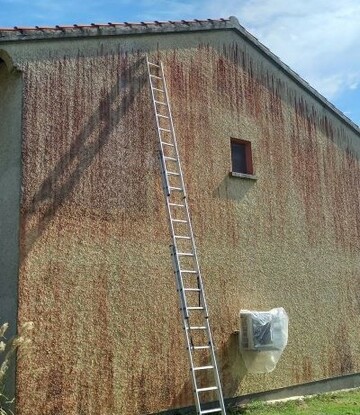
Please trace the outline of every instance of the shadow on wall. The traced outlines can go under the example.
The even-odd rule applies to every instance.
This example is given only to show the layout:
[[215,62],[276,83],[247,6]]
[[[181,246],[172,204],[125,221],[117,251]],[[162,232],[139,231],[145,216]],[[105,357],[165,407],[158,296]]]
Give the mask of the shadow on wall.
[[224,178],[219,185],[213,192],[213,197],[219,198],[221,199],[237,201],[241,201],[256,183],[254,180],[243,179],[241,178],[231,177],[228,175],[224,177]]
[[[239,395],[239,390],[241,383],[247,372],[245,365],[239,350],[239,341],[237,333],[231,333],[227,340],[216,353],[217,357],[217,362],[219,369],[224,398],[232,398]],[[170,406],[179,406],[179,403],[184,402],[189,402],[193,401],[193,396],[192,391],[193,387],[189,372],[188,380],[183,386],[181,390],[174,398],[171,402]],[[187,415],[194,414],[195,410],[194,405],[186,407],[164,411],[160,413],[155,413],[158,415]],[[204,401],[209,402],[209,405],[204,405],[203,408],[213,407],[212,400],[216,398],[213,394],[211,399],[204,395]],[[211,381],[207,380],[206,385],[207,387]],[[204,361],[204,365],[208,363]]]
[[14,66],[13,62],[9,54],[5,51],[0,49],[0,66],[3,62],[5,64],[8,71],[10,73],[14,70],[16,70]]
[[[26,258],[37,240],[42,234],[78,183],[82,175],[89,167],[96,156],[108,141],[114,128],[126,114],[134,102],[137,93],[124,93],[119,104],[115,109],[110,108],[118,96],[122,81],[120,75],[110,91],[102,96],[96,109],[73,141],[69,150],[60,158],[55,166],[33,197],[31,202],[30,209],[25,213],[27,217],[26,222],[31,224],[31,229],[26,231],[26,237],[21,250],[22,260]],[[147,75],[145,71],[141,71],[132,81],[137,87],[137,91],[140,91],[147,81]],[[129,73],[135,73],[142,65],[145,69],[145,57],[140,57],[125,70]],[[90,140],[90,136],[99,122],[102,126],[100,131],[98,140]],[[71,170],[71,173],[66,177],[63,172]]]
[[227,342],[223,346],[221,350],[218,354],[219,363],[221,370],[223,381],[224,397],[232,397],[237,395],[242,381],[247,374],[247,370],[239,349],[239,338],[238,333],[231,333],[228,338]]

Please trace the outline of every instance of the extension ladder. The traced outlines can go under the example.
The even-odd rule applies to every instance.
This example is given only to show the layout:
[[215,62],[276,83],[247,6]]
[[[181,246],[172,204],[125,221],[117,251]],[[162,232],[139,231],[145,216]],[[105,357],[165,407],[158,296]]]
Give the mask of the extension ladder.
[[197,414],[226,414],[211,332],[210,328],[203,284],[198,261],[193,231],[190,218],[188,205],[171,111],[162,62],[152,63],[147,59],[147,68],[160,147],[159,152],[161,163],[162,177],[171,234],[172,238],[171,253],[182,318],[190,364],[190,368]]

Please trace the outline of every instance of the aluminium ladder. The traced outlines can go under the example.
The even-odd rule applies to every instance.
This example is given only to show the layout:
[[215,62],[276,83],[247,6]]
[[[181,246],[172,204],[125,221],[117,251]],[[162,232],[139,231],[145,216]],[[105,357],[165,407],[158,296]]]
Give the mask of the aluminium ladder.
[[[196,408],[198,415],[217,414],[226,415],[223,397],[208,316],[208,310],[197,255],[193,231],[191,223],[176,139],[162,62],[152,63],[147,59],[147,67],[153,105],[160,147],[159,152],[161,163],[162,178],[172,239],[171,253],[185,334]],[[212,402],[205,405],[205,401]]]

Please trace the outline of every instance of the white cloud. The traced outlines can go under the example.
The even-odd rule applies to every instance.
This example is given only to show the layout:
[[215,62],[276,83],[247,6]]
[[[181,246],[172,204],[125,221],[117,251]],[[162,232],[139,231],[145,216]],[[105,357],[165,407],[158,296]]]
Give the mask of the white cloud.
[[[159,16],[159,9],[162,18],[167,19],[192,18],[210,18],[227,17],[231,15],[237,16],[241,24],[282,60],[327,98],[333,100],[346,91],[359,89],[360,83],[360,49],[358,45],[360,37],[360,2],[356,0],[292,0],[244,0],[240,1],[226,0],[175,1],[171,0],[160,0],[159,7],[152,11]],[[142,0],[143,7],[154,3],[147,0]]]
[[[215,0],[183,1],[161,0],[164,19],[195,18],[211,18],[226,17],[233,15],[237,17],[242,25],[283,61],[329,100],[336,103],[341,103],[346,114],[358,114],[360,110],[353,93],[360,94],[360,49],[358,45],[360,37],[360,0],[245,0]],[[350,112],[348,105],[353,106]],[[359,123],[360,119],[354,119]]]
[[[218,18],[233,15],[237,16],[241,24],[290,67],[330,100],[335,100],[344,93],[360,90],[360,49],[358,45],[360,37],[360,0],[354,0],[192,0],[139,0],[135,3],[131,0],[105,0],[101,2],[91,0],[81,3],[71,0],[34,0],[29,10],[21,16],[31,16],[35,23],[69,23],[73,22],[139,20],[172,20],[199,18]],[[30,24],[19,19],[18,9],[26,8],[27,0],[0,0],[0,4],[7,13],[0,16],[0,23],[12,9],[14,24]]]
[[[227,17],[231,15],[238,16],[239,22],[295,71],[330,100],[334,99],[346,90],[356,90],[360,84],[360,48],[358,48],[358,39],[360,39],[360,2],[356,0],[292,0],[244,0],[240,1],[228,0],[204,0],[194,1],[160,0],[154,9],[154,3],[149,0],[140,0],[142,10],[147,9],[149,18],[177,19],[182,18],[210,18]],[[149,9],[151,5],[152,14]]]
[[286,0],[245,0],[237,5],[232,1],[225,0],[221,2],[209,0],[204,6],[210,14],[224,12],[238,16],[239,22],[294,70],[329,99],[333,100],[346,90],[353,90],[358,88],[360,84],[360,49],[358,45],[360,37],[360,2],[356,0],[297,0],[290,2]]

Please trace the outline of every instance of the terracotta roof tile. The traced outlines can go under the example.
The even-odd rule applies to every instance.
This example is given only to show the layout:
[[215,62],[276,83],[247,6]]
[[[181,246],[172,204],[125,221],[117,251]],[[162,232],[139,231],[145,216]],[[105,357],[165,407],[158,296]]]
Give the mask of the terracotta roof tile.
[[21,33],[26,32],[49,31],[64,31],[82,28],[91,28],[132,27],[157,26],[179,25],[192,26],[200,25],[206,23],[224,23],[230,21],[230,19],[219,18],[221,19],[202,19],[204,20],[196,19],[192,20],[170,21],[158,21],[158,20],[146,22],[121,22],[117,23],[113,22],[103,23],[78,24],[68,25],[44,26],[24,27],[17,26],[0,28],[0,36],[2,36],[8,32],[17,32]]
[[193,31],[205,31],[218,29],[223,30],[234,30],[241,36],[246,39],[268,59],[282,71],[323,105],[324,105],[358,134],[360,133],[359,127],[349,119],[284,63],[266,47],[262,44],[242,26],[240,24],[236,17],[231,16],[229,19],[222,18],[216,19],[201,19],[174,21],[128,22],[114,23],[116,22],[65,25],[57,25],[52,27],[46,26],[0,28],[0,44],[4,42],[33,40],[42,39],[53,39],[76,38],[99,36],[111,36],[135,34],[164,33],[186,32]]

